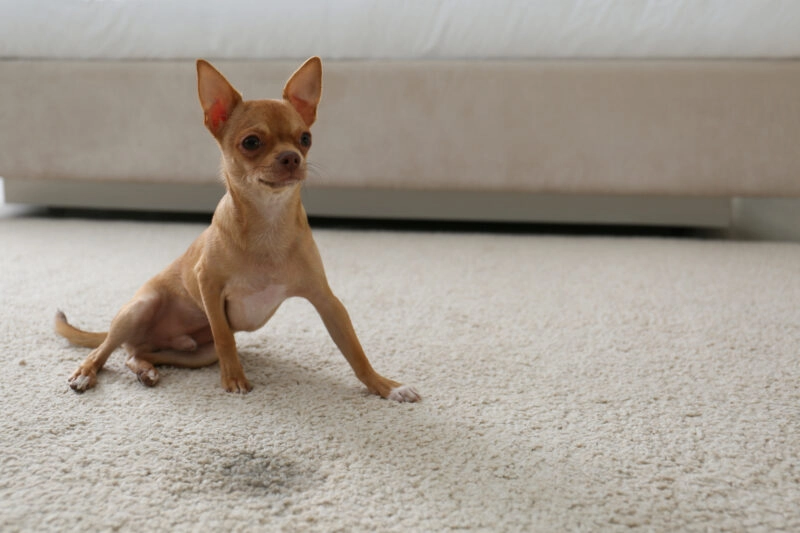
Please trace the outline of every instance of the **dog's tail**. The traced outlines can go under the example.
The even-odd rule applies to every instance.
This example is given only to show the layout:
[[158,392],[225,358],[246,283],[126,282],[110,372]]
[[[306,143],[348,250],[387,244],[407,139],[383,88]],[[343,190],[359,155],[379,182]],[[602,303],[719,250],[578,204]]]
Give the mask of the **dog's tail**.
[[69,324],[64,313],[60,310],[56,312],[55,321],[55,332],[64,337],[72,344],[89,348],[97,348],[105,339],[108,333],[96,333],[83,331]]

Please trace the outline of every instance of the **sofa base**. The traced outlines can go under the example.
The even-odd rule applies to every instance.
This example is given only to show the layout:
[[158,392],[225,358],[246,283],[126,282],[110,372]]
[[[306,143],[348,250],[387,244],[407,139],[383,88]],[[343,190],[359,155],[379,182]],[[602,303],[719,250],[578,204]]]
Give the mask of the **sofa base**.
[[[309,216],[360,218],[584,224],[599,224],[720,228],[727,228],[730,222],[730,199],[714,197],[630,196],[535,194],[499,192],[397,190],[390,189],[307,187],[304,191],[304,203]],[[63,207],[207,213],[212,212],[223,192],[222,186],[217,184],[187,184],[119,182],[97,182],[62,180],[27,180],[5,179],[5,202]]]
[[[800,197],[800,160],[797,156],[797,141],[800,137],[800,60],[552,60],[498,61],[326,61],[323,102],[313,130],[314,142],[310,170],[314,185],[323,187],[518,192],[536,194],[734,197],[749,196]],[[0,60],[0,119],[13,127],[0,127],[0,175],[8,179],[79,180],[122,182],[216,183],[220,161],[218,148],[202,124],[194,61],[65,61]],[[277,97],[297,61],[214,61],[246,98]]]

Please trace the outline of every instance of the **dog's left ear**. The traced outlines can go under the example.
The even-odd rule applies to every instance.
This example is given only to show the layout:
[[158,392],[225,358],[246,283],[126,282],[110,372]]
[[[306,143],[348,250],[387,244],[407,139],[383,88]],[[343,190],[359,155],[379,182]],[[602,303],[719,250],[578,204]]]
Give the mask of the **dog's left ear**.
[[283,98],[289,102],[298,112],[309,127],[315,122],[317,107],[321,97],[322,89],[322,64],[320,58],[315,56],[308,59],[290,78],[286,84],[283,93]]

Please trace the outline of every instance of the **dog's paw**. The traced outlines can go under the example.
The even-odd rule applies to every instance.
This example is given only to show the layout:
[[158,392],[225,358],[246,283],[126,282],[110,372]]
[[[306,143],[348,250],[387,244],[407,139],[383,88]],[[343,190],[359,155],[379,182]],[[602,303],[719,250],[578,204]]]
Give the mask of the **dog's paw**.
[[421,400],[421,397],[415,388],[407,385],[402,385],[392,389],[387,398],[399,402],[416,402]]
[[78,368],[67,381],[71,389],[79,393],[83,392],[92,387],[96,384],[96,373],[92,371],[86,371],[82,368]]
[[137,378],[140,383],[148,387],[153,387],[158,383],[159,379],[159,374],[155,368],[151,368],[146,370],[141,370],[137,372]]
[[243,375],[242,376],[222,378],[222,385],[226,392],[242,394],[250,392],[253,387]]

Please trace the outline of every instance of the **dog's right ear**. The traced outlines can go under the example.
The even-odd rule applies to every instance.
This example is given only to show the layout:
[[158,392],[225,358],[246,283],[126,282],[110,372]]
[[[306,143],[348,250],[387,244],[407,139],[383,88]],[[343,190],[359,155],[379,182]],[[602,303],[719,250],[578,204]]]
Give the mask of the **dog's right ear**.
[[199,99],[205,115],[205,125],[216,138],[220,138],[225,124],[230,117],[234,109],[242,100],[241,94],[209,63],[202,59],[197,59],[197,70]]
[[317,108],[322,94],[322,64],[319,57],[310,57],[290,78],[285,85],[283,96],[298,112],[309,128],[315,121]]

